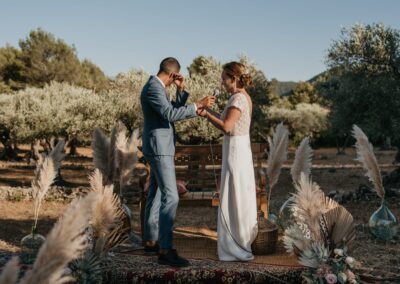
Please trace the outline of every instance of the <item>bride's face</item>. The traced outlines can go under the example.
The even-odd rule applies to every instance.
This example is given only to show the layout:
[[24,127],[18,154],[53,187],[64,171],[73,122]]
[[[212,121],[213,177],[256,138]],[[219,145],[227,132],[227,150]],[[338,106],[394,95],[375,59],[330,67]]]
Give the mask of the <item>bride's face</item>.
[[221,77],[222,80],[222,84],[227,92],[230,93],[235,93],[236,89],[236,79],[229,76],[223,70]]

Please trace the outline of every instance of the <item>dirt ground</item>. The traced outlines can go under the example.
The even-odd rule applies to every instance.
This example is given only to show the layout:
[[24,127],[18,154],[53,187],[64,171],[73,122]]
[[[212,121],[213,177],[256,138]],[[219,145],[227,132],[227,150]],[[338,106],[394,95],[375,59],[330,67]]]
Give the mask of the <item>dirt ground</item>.
[[[387,277],[393,274],[400,275],[400,242],[399,238],[386,242],[378,241],[371,236],[367,227],[369,217],[379,206],[379,199],[375,197],[370,200],[351,201],[343,205],[353,214],[357,228],[357,237],[351,254],[363,264],[364,270],[374,275],[379,275]],[[362,184],[370,186],[364,172],[355,160],[355,149],[347,149],[347,155],[336,156],[336,149],[316,149],[314,154],[312,174],[313,180],[319,184],[324,191],[328,193],[333,190],[339,190],[344,192],[355,191]],[[33,214],[32,203],[28,201],[12,201],[0,200],[0,251],[6,251],[13,252],[18,251],[21,238],[30,232]],[[62,175],[71,187],[82,186],[88,186],[87,176],[93,168],[91,161],[91,151],[87,148],[78,148],[78,157],[69,157],[63,162]],[[208,227],[216,230],[216,208],[208,207],[179,207],[176,220],[176,226],[193,226]],[[33,175],[33,166],[28,165],[26,161],[19,162],[0,162],[0,186],[29,186]],[[291,151],[289,155],[289,160],[286,164],[279,181],[272,194],[271,211],[276,214],[280,206],[289,196],[290,192],[294,191],[291,181],[289,169],[295,153]],[[40,234],[46,235],[52,225],[62,213],[68,204],[59,202],[45,202],[43,205],[38,226]],[[383,176],[396,168],[392,163],[396,151],[382,151],[376,150],[376,154]],[[388,198],[388,205],[397,218],[400,218],[400,198]],[[26,147],[22,147],[21,157],[25,153]],[[137,209],[134,214],[138,216]]]

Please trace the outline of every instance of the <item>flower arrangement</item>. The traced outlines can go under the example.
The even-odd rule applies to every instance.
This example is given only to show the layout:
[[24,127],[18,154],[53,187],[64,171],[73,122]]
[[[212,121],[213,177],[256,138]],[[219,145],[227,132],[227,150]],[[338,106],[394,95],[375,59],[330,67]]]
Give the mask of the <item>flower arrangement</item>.
[[342,206],[333,200],[326,196],[316,183],[313,183],[310,178],[303,173],[301,173],[299,181],[296,185],[296,192],[293,196],[295,201],[291,204],[291,209],[294,220],[293,224],[285,230],[284,241],[284,245],[287,251],[298,256],[301,264],[308,268],[303,274],[304,279],[306,283],[358,283],[358,278],[351,269],[355,267],[356,261],[348,255],[348,249],[355,237],[355,229],[352,215]]
[[337,248],[333,250],[333,254],[323,245],[314,242],[308,250],[304,251],[302,256],[300,259],[300,263],[308,267],[310,269],[303,273],[303,277],[306,283],[326,283],[330,284],[341,283],[341,284],[348,283],[354,284],[359,282],[359,277],[351,270],[360,265],[355,259],[347,254],[348,250],[346,246],[341,249]]

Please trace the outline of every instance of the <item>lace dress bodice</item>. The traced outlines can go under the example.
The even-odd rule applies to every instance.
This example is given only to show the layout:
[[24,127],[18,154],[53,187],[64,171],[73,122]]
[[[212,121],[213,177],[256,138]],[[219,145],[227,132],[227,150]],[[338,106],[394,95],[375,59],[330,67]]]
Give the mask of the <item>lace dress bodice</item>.
[[232,136],[239,136],[248,135],[250,127],[251,120],[250,107],[247,99],[245,95],[241,93],[238,93],[231,96],[221,115],[221,119],[224,120],[228,110],[228,108],[232,107],[236,107],[241,111],[241,115],[239,119],[235,124],[233,130],[227,135]]

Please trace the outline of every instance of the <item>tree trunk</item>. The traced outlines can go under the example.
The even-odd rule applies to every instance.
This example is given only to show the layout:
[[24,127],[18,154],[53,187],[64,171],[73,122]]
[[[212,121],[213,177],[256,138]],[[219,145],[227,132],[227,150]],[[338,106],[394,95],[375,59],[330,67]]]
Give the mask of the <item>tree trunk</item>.
[[7,133],[3,133],[0,138],[0,142],[4,145],[3,150],[0,154],[0,160],[19,160],[17,151],[13,148],[12,143],[8,134]]
[[36,164],[39,159],[41,154],[40,153],[39,148],[41,145],[40,140],[35,140],[35,142],[31,143],[31,149],[24,157],[28,163],[29,164]]
[[19,160],[19,158],[16,150],[13,148],[9,131],[6,129],[5,129],[1,132],[0,137],[0,142],[4,145],[3,150],[0,154],[0,160]]
[[59,169],[58,169],[56,177],[55,177],[52,185],[59,186],[68,186],[66,187],[70,186],[70,183],[65,180],[62,176],[61,172],[61,168]]
[[77,148],[78,140],[76,138],[72,138],[72,139],[68,141],[68,146],[70,149],[68,155],[71,156],[75,156],[79,155],[77,153]]
[[12,146],[7,144],[5,146],[3,143],[4,147],[1,153],[0,154],[0,160],[8,160],[6,161],[15,160],[20,160],[17,153],[13,148]]
[[393,164],[397,164],[400,163],[400,146],[398,147],[397,148],[397,152],[394,159]]
[[338,136],[336,136],[336,141],[337,155],[346,155],[346,149],[349,137],[349,135],[346,135],[346,137],[343,143],[343,145],[340,145],[340,140]]
[[18,146],[18,144],[19,143],[15,142],[13,144],[13,149],[17,152],[21,151],[20,150]]
[[346,155],[346,151],[347,145],[349,141],[350,135],[346,135],[346,137],[343,144],[342,150],[341,150],[344,155]]
[[48,139],[40,139],[40,143],[39,141],[40,147],[41,145],[43,149],[46,154],[50,153],[51,149],[50,147],[50,143],[46,140]]
[[382,148],[382,150],[391,150],[392,148],[391,137],[389,136],[385,136],[384,138],[384,142]]

